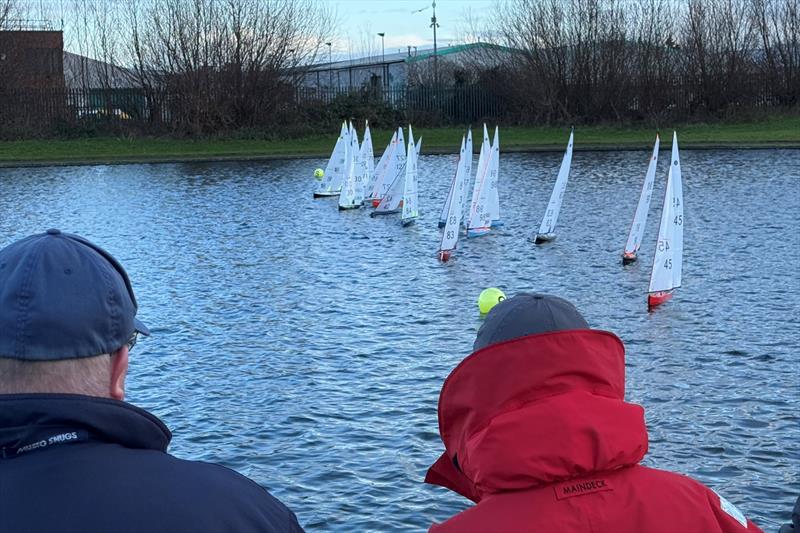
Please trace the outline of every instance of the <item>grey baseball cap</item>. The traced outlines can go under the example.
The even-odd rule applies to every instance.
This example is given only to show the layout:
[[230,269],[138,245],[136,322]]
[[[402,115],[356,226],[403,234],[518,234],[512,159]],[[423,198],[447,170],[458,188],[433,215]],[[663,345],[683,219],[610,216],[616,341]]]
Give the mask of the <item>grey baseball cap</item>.
[[137,304],[129,279],[124,269],[108,252],[79,236],[51,229],[42,234],[33,235],[15,242],[0,251],[0,357],[37,361],[80,358],[114,352],[124,345],[136,331],[149,336],[149,329],[136,318]]
[[497,304],[487,315],[477,334],[473,347],[474,351],[499,342],[536,334],[562,330],[589,329],[588,323],[571,303],[560,297],[542,294],[528,293],[520,293]]

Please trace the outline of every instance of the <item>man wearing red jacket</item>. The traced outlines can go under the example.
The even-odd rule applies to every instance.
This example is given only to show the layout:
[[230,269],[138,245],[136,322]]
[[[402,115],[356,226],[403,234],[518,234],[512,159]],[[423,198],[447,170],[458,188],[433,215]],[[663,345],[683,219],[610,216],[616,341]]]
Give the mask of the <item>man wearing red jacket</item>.
[[473,353],[458,365],[444,382],[438,405],[439,429],[446,451],[429,470],[425,482],[450,488],[478,504],[431,528],[435,532],[588,531],[622,533],[729,532],[760,531],[734,505],[690,477],[638,465],[649,448],[643,408],[624,401],[624,346],[613,333],[591,329],[573,305],[558,297],[522,293],[499,303],[489,314],[478,332]]

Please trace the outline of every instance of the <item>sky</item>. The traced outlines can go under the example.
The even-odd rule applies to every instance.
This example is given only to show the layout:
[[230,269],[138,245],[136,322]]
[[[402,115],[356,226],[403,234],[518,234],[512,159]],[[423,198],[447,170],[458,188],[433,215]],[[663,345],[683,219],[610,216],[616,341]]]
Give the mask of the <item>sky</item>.
[[[433,32],[430,26],[432,13],[431,0],[325,0],[326,4],[335,12],[340,29],[332,39],[332,53],[342,59],[353,56],[380,54],[381,40],[377,33],[384,32],[386,53],[406,51],[408,46],[433,47]],[[450,44],[464,43],[469,33],[469,19],[484,20],[488,18],[495,0],[436,0],[437,32],[437,46],[444,47]]]
[[[346,59],[371,55],[376,56],[381,53],[381,39],[376,33],[385,32],[385,53],[405,52],[408,46],[423,48],[433,48],[433,32],[431,26],[432,0],[313,0],[329,9],[335,15],[336,25],[330,38],[333,60]],[[487,21],[498,0],[436,0],[437,32],[437,45],[443,47],[452,44],[461,44],[468,41],[470,20]],[[27,10],[26,18],[49,19],[56,28],[60,27],[59,19],[70,18],[73,14],[72,6],[81,3],[74,0],[15,0]],[[111,5],[127,0],[100,0]]]

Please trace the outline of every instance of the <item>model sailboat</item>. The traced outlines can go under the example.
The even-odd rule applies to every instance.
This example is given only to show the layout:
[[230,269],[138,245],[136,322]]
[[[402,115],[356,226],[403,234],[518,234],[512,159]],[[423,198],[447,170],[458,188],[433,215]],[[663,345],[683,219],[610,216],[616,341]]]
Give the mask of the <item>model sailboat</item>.
[[397,148],[397,131],[395,131],[389,143],[386,147],[377,165],[376,165],[372,176],[366,185],[365,203],[375,200],[379,201],[382,196],[380,196],[383,186],[383,181],[390,163],[390,159],[394,156],[394,153]]
[[571,165],[573,149],[574,129],[570,134],[567,148],[563,157],[561,165],[554,188],[551,195],[547,208],[539,229],[534,239],[537,244],[554,240],[556,238],[555,229],[568,179]]
[[492,161],[493,153],[488,134],[488,131],[484,123],[483,141],[480,152],[467,225],[467,237],[470,238],[484,235],[490,231],[491,223],[489,200],[489,185],[492,180],[491,174],[494,168]]
[[[406,151],[404,138],[402,128],[398,128],[397,132],[392,141],[393,145],[386,160],[375,172],[381,172],[376,180],[371,199],[373,207],[379,207],[382,201],[391,191],[393,186],[398,186],[402,183],[397,180],[403,175],[406,159]],[[402,193],[402,189],[397,191],[395,196]]]
[[402,202],[401,222],[403,226],[407,226],[413,223],[419,217],[418,204],[417,175],[419,150],[421,149],[421,139],[416,145],[414,144],[413,133],[409,125],[408,157],[406,161],[404,187]]
[[630,229],[628,237],[622,257],[622,264],[628,264],[637,261],[637,253],[641,245],[648,214],[653,189],[658,156],[660,139],[658,133],[649,163],[639,200]]
[[363,188],[363,168],[361,151],[359,145],[357,133],[351,123],[350,128],[350,144],[348,148],[348,159],[346,167],[346,178],[339,199],[338,206],[340,210],[355,209],[360,208],[363,202],[364,189]]
[[441,245],[438,254],[439,259],[443,262],[449,261],[452,252],[456,249],[460,228],[464,197],[463,193],[467,176],[466,171],[467,166],[466,161],[468,157],[471,159],[471,152],[469,155],[466,150],[466,142],[463,136],[455,173],[446,204],[445,222]]
[[499,196],[499,192],[498,188],[499,182],[499,162],[500,156],[499,147],[499,128],[496,126],[493,139],[491,146],[492,156],[490,162],[490,169],[488,187],[488,206],[490,222],[490,227],[498,227],[503,225],[500,215]]
[[671,156],[664,201],[649,288],[648,293],[648,309],[654,308],[671,298],[674,289],[681,286],[683,241],[683,226],[684,222],[683,209],[682,179],[677,139],[674,132]]
[[340,134],[324,171],[323,178],[318,184],[317,188],[314,193],[314,198],[336,196],[340,194],[344,182],[346,169],[348,158],[348,151],[350,130],[344,121],[341,127]]
[[374,183],[375,166],[373,146],[368,122],[366,120],[364,136],[361,146],[360,152],[362,168],[362,178],[361,182],[362,192],[362,201],[366,199],[366,193],[372,189],[367,187],[370,182]]
[[[406,148],[403,144],[404,140],[402,129],[398,128],[396,143],[396,148],[389,159],[386,171],[387,173],[381,185],[381,195],[380,200],[373,200],[373,203],[378,201],[375,211],[369,214],[372,217],[376,216],[396,213],[400,210],[405,188]],[[413,144],[410,144],[411,151],[415,151]]]

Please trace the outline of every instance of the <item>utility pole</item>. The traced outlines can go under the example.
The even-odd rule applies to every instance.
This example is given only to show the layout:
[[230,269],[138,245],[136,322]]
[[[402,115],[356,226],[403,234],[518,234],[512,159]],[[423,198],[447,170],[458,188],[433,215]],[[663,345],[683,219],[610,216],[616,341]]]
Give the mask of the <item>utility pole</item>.
[[326,42],[325,45],[327,45],[329,49],[329,89],[333,88],[332,87],[332,51],[331,53],[332,46],[332,42]]
[[433,13],[431,19],[431,27],[433,28],[434,46],[433,54],[434,66],[434,78],[435,84],[438,88],[439,81],[438,76],[438,68],[437,45],[437,28],[440,26],[437,22],[436,14],[435,12],[436,4],[435,0],[432,3]]
[[381,32],[376,35],[381,36],[382,44],[382,71],[383,83],[384,87],[388,87],[388,69],[385,63],[385,32]]

